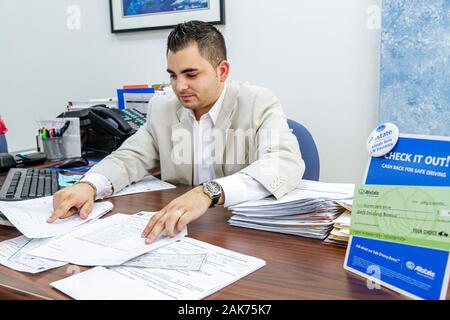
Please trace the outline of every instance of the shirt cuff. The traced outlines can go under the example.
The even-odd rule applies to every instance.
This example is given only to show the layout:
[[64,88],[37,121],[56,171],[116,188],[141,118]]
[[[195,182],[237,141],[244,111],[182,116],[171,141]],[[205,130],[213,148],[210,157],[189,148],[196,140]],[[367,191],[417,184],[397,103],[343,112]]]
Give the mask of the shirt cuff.
[[113,188],[111,182],[104,176],[98,173],[88,173],[79,181],[86,181],[91,183],[95,186],[97,190],[96,199],[102,199],[109,196],[113,194]]
[[242,172],[238,172],[232,175],[214,180],[216,182],[221,186],[224,193],[225,197],[224,207],[228,207],[243,202],[263,199],[271,194],[263,185],[256,180],[250,176]]

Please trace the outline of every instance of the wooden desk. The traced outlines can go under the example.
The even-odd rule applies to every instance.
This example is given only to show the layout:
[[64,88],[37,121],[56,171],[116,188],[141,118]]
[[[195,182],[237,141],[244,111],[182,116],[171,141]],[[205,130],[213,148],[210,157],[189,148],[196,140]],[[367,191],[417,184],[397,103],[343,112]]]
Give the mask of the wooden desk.
[[[229,226],[227,221],[231,213],[221,207],[209,210],[204,216],[189,225],[188,230],[190,237],[241,253],[254,256],[266,260],[266,266],[233,284],[210,296],[206,299],[371,299],[405,299],[405,297],[387,289],[369,290],[366,285],[366,280],[343,270],[345,249],[327,246],[318,240]],[[50,287],[48,283],[70,276],[78,267],[68,265],[34,275],[19,272],[0,266],[0,299],[70,299],[66,295]],[[111,214],[118,213],[134,213],[140,211],[157,211],[177,196],[187,191],[190,187],[180,186],[177,189],[113,198],[114,210]],[[0,242],[20,235],[17,230],[0,226]]]

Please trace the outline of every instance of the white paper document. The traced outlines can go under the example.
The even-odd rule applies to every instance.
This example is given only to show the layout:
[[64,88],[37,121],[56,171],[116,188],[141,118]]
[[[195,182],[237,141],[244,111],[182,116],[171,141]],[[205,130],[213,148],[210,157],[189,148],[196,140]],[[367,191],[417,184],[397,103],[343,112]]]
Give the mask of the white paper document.
[[349,211],[346,211],[338,218],[333,222],[339,226],[341,226],[350,227],[351,223],[351,215]]
[[0,211],[0,226],[13,227],[15,227],[7,220],[6,216],[4,216]]
[[146,192],[163,190],[176,188],[175,186],[169,183],[162,181],[158,179],[153,176],[145,176],[142,180],[131,185],[112,195],[108,198],[126,195]]
[[136,267],[147,268],[154,268],[174,270],[197,271],[201,270],[203,265],[206,261],[207,255],[205,254],[182,254],[162,253],[159,251],[165,247],[163,247],[126,262],[122,266]]
[[147,300],[176,299],[193,300],[202,299],[214,293],[264,266],[266,261],[257,258],[237,253],[193,239],[186,237],[163,248],[185,254],[207,254],[207,260],[201,271],[189,271],[125,267],[116,267],[110,268],[98,267],[62,280],[51,283],[51,286],[76,299],[132,299]]
[[87,222],[98,218],[112,210],[113,206],[111,202],[106,202],[94,203],[93,209],[87,219],[82,219],[76,214],[66,219],[61,219],[49,224],[47,220],[53,212],[53,197],[46,197],[23,201],[13,202],[0,201],[0,212],[4,214],[11,224],[12,224],[24,235],[28,238],[48,238],[62,235]]
[[65,262],[56,261],[29,255],[28,252],[33,249],[43,245],[49,240],[47,239],[29,239],[24,236],[19,236],[19,237],[1,242],[0,245],[0,264],[12,269],[22,272],[25,272],[34,274],[65,265]]
[[245,210],[252,211],[250,210],[260,211],[266,209],[290,208],[295,204],[304,206],[310,204],[314,204],[315,206],[317,200],[323,200],[327,199],[334,200],[340,200],[351,199],[353,196],[354,188],[354,184],[347,184],[327,183],[305,180],[301,180],[297,188],[287,194],[281,198],[277,200],[272,196],[264,199],[241,203],[231,207],[228,209],[239,211]]
[[340,205],[346,209],[351,212],[352,210],[353,203],[353,199],[345,199],[343,200],[337,200],[336,202]]
[[57,260],[85,266],[116,266],[165,245],[169,244],[182,238],[188,233],[186,228],[173,238],[161,236],[154,242],[151,245],[145,244],[145,239],[141,235],[150,218],[155,213],[140,213],[135,215],[117,214],[104,219],[100,219],[92,223],[77,229],[66,235],[52,239],[45,245],[31,251],[30,254],[45,258]]

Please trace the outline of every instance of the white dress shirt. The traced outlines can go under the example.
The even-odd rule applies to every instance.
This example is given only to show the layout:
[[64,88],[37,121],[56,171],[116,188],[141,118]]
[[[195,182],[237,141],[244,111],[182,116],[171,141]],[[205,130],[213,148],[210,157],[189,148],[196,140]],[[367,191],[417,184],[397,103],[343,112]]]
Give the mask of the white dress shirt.
[[[214,180],[221,185],[225,198],[224,206],[227,207],[242,202],[261,199],[270,195],[270,192],[266,189],[257,181],[248,175],[243,173],[238,172],[229,176],[221,178],[216,178],[213,164],[211,160],[213,152],[213,144],[211,130],[214,129],[218,116],[222,106],[226,90],[226,84],[219,98],[207,114],[205,114],[197,121],[193,111],[189,110],[190,119],[193,131],[193,150],[194,154],[193,175],[193,184],[198,185],[204,182]],[[88,173],[83,177],[82,181],[88,181],[94,184],[97,189],[97,198],[101,199],[112,194],[112,185],[106,177],[97,173]]]

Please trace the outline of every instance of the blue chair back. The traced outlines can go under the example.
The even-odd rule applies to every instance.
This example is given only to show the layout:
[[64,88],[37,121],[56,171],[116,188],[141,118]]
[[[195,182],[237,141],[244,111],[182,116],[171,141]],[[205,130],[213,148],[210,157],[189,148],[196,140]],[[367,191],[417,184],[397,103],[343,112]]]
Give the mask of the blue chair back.
[[7,143],[5,135],[1,134],[0,135],[0,153],[7,153],[8,151]]
[[308,130],[302,125],[293,120],[288,119],[288,124],[289,128],[293,130],[293,134],[297,137],[299,144],[302,157],[305,163],[305,171],[303,177],[303,179],[318,181],[320,174],[320,164],[318,151],[316,145],[312,136]]

